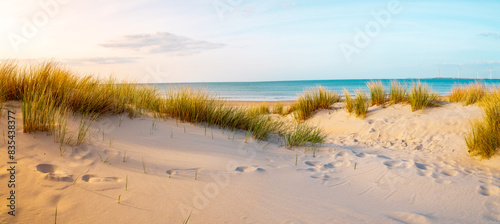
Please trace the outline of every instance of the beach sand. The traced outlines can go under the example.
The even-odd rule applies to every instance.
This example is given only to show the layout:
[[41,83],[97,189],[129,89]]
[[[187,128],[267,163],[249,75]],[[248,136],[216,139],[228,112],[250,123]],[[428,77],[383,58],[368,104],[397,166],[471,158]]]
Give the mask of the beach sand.
[[[6,108],[16,111],[16,217],[7,215],[8,169],[7,139],[0,140],[0,170],[0,192],[2,196],[0,223],[54,223],[57,207],[57,223],[181,223],[189,217],[189,223],[494,223],[500,221],[500,165],[497,156],[485,162],[468,156],[463,137],[469,126],[469,120],[483,116],[481,109],[475,106],[463,107],[459,104],[446,104],[440,107],[412,113],[408,105],[397,105],[384,108],[372,107],[364,121],[350,116],[338,105],[318,112],[307,122],[321,126],[328,135],[327,142],[316,150],[300,148],[293,150],[285,149],[275,137],[267,141],[247,140],[244,131],[231,131],[180,122],[172,119],[159,120],[145,115],[130,120],[126,115],[101,117],[94,123],[88,141],[80,146],[62,146],[62,156],[58,144],[47,133],[29,134],[22,133],[21,103],[8,101]],[[7,119],[5,109],[0,124],[3,133],[7,132]],[[79,119],[71,120],[71,130],[77,130]]]

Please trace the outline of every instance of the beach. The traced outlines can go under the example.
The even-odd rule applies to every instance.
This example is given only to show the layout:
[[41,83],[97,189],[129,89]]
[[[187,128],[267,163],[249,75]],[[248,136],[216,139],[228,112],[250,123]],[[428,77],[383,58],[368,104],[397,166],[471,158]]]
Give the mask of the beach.
[[[158,119],[144,114],[132,119],[122,115],[109,115],[98,118],[92,125],[88,142],[79,146],[63,146],[63,153],[53,138],[45,133],[29,134],[22,133],[22,125],[16,127],[17,156],[16,175],[16,217],[1,215],[1,223],[17,223],[52,222],[56,219],[58,223],[181,223],[189,218],[189,223],[494,223],[500,221],[500,173],[498,159],[480,160],[468,156],[463,137],[469,126],[469,120],[483,116],[481,109],[474,105],[464,107],[457,103],[446,103],[442,106],[412,113],[408,105],[395,105],[384,108],[371,107],[365,119],[359,119],[346,113],[339,102],[327,110],[319,110],[306,122],[317,124],[328,134],[326,142],[315,148],[300,147],[287,150],[278,138],[272,137],[266,141],[246,138],[246,131],[223,129],[181,122],[174,119]],[[7,101],[4,106],[0,127],[6,131],[7,110],[15,111],[17,122],[21,123],[21,102]],[[78,123],[76,118],[70,121],[70,129],[77,129]],[[10,177],[5,173],[0,176],[0,182],[7,183]],[[7,153],[0,153],[0,161],[8,161]],[[8,192],[7,184],[1,184],[0,192]],[[0,211],[5,215],[10,208],[4,205]],[[6,148],[6,139],[0,142],[0,148]],[[6,170],[10,166],[2,162],[1,169]]]

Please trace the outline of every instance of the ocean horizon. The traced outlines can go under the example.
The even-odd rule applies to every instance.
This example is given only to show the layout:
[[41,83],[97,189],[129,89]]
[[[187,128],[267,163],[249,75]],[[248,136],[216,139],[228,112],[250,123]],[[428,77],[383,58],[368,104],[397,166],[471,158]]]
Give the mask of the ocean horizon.
[[336,92],[342,95],[345,88],[353,94],[357,90],[368,92],[369,90],[366,83],[372,81],[382,81],[385,91],[389,90],[391,81],[396,80],[409,88],[414,83],[418,81],[425,83],[435,92],[441,96],[448,95],[453,87],[459,85],[465,85],[476,82],[482,83],[488,87],[493,87],[500,86],[500,79],[442,78],[407,78],[405,79],[347,79],[325,80],[301,80],[279,81],[236,82],[195,82],[173,83],[157,83],[149,84],[163,91],[181,86],[188,86],[195,89],[201,89],[226,100],[233,101],[281,101],[296,100],[298,95],[305,90],[315,87],[320,86]]

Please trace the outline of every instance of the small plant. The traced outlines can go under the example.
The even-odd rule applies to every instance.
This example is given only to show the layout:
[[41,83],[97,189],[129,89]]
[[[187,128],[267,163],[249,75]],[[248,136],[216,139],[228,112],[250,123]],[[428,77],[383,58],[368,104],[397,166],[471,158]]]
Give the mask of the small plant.
[[125,117],[121,116],[119,118],[119,126],[120,128],[124,120],[124,118]]
[[118,197],[118,202],[117,200],[118,204],[120,204],[121,198],[121,193]]
[[354,100],[354,112],[356,116],[356,117],[364,119],[368,110],[369,106],[369,99],[363,91],[358,90],[356,94],[356,98]]
[[354,101],[351,96],[348,90],[346,89],[344,89],[344,94],[345,98],[344,103],[345,101],[345,109],[346,109],[349,114],[350,112],[350,114],[354,112]]
[[438,94],[437,93],[433,93],[430,89],[426,84],[422,84],[419,80],[417,83],[414,83],[412,88],[409,94],[408,95],[408,100],[411,106],[412,111],[420,110],[429,107],[437,106],[436,102],[438,98]]
[[188,224],[190,217],[191,217],[192,211],[191,211],[189,215],[185,221],[184,220],[183,224]]
[[123,160],[121,161],[126,162],[126,150],[124,151]]
[[484,159],[488,159],[495,155],[500,145],[500,90],[498,89],[484,98],[479,105],[484,111],[484,119],[472,121],[470,130],[465,137],[466,145],[471,156],[478,156]]
[[76,184],[78,180],[81,175],[82,174],[78,175],[75,179],[73,183],[73,185],[77,185]]
[[372,106],[376,105],[379,106],[383,106],[385,105],[386,97],[384,91],[383,85],[381,81],[371,81],[373,82],[368,82],[367,85],[370,91],[371,105]]
[[297,166],[298,160],[298,154],[296,154],[295,166]]
[[395,80],[391,81],[391,88],[389,94],[389,100],[391,104],[393,104],[402,103],[407,101],[407,91],[406,86],[401,85],[399,81]]
[[326,136],[322,133],[320,129],[316,127],[312,127],[304,123],[300,123],[291,131],[283,135],[284,140],[286,148],[299,147],[303,146],[307,143],[314,145],[318,143],[323,143]]
[[143,170],[146,175],[147,171],[146,173],[146,167],[143,157],[142,158],[142,162]]
[[109,145],[111,148],[114,141],[114,137],[111,137],[109,141]]
[[193,179],[197,180],[198,169],[195,169],[195,178]]
[[78,130],[77,142],[76,145],[78,146],[85,141],[88,132],[93,122],[97,117],[97,114],[83,114],[81,118]]
[[356,170],[357,164],[355,161],[354,170]]
[[293,106],[296,110],[296,118],[299,120],[305,120],[311,116],[313,112],[319,109],[329,109],[331,105],[335,103],[340,101],[340,98],[337,93],[326,89],[320,86],[309,90],[304,92],[303,95],[298,96],[298,100],[294,104]]
[[56,205],[55,214],[55,218],[54,223],[56,224],[57,222],[57,207]]
[[125,190],[128,191],[128,174],[126,177],[126,181]]
[[473,104],[478,102],[485,96],[487,92],[486,88],[482,83],[476,82],[470,84],[466,86],[455,86],[449,96],[449,102],[461,102],[465,106]]
[[64,156],[62,155],[66,152],[67,148],[64,148],[64,150],[62,150],[62,146],[61,145],[59,146],[60,156]]

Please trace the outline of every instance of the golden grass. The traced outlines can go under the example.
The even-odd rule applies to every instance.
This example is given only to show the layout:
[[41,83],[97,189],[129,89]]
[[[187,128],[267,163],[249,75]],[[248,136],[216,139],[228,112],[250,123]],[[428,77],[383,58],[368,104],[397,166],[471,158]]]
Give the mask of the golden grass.
[[354,112],[356,116],[357,117],[363,119],[365,118],[370,104],[370,100],[364,92],[360,90],[359,89],[356,93],[356,97],[353,102],[354,108]]
[[414,111],[424,109],[428,107],[432,107],[437,105],[436,102],[438,99],[438,94],[431,91],[427,84],[419,82],[414,83],[412,88],[409,93],[407,98],[411,106],[411,110]]
[[381,81],[372,81],[366,83],[370,91],[371,105],[372,106],[376,105],[380,106],[384,106],[386,101],[386,97],[384,91],[383,85]]
[[292,107],[296,110],[296,118],[299,120],[305,120],[311,116],[316,110],[321,109],[329,109],[331,105],[335,103],[340,101],[339,95],[335,92],[326,89],[320,86],[304,91],[303,95],[298,96],[298,100],[294,104]]
[[280,103],[277,103],[273,105],[273,108],[272,113],[275,114],[283,115],[285,114],[284,105]]
[[465,106],[473,104],[478,102],[486,95],[487,91],[486,87],[481,83],[480,82],[476,82],[468,85],[462,86],[455,86],[452,90],[449,96],[449,102],[461,102]]
[[389,94],[389,100],[391,104],[394,104],[407,102],[407,90],[405,86],[401,85],[399,81],[395,80],[394,80],[392,81],[391,82],[391,88]]
[[[172,89],[164,94],[160,94],[157,89],[145,86],[141,86],[131,83],[118,83],[115,79],[101,80],[88,76],[80,76],[51,61],[38,64],[23,66],[14,61],[0,62],[0,103],[7,100],[22,101],[23,132],[46,132],[54,135],[54,141],[69,144],[72,136],[66,136],[66,116],[70,113],[81,115],[81,120],[78,130],[76,144],[81,144],[85,141],[89,128],[97,117],[104,113],[115,114],[128,113],[129,117],[133,117],[145,112],[152,112],[159,117],[171,117],[183,121],[195,123],[204,123],[224,128],[249,130],[256,139],[266,139],[270,134],[287,133],[282,130],[283,123],[266,116],[269,112],[269,107],[265,105],[258,106],[254,111],[243,108],[225,105],[224,101],[203,91],[180,86],[176,89]],[[318,92],[313,94],[314,107],[325,107],[338,99],[337,95],[318,87]],[[292,109],[299,108],[293,105]]]
[[322,143],[326,137],[326,136],[319,128],[310,126],[305,123],[300,123],[294,127],[291,131],[283,135],[282,136],[285,143],[285,147],[290,148],[295,147],[299,147],[303,146],[307,143],[314,145],[318,143]]
[[345,105],[345,109],[346,109],[348,113],[353,113],[354,111],[354,102],[352,98],[352,97],[347,89],[344,89],[344,97],[345,97],[344,101]]
[[478,156],[484,159],[492,157],[500,146],[500,89],[496,89],[491,94],[484,96],[479,105],[484,111],[484,116],[482,120],[476,120],[471,122],[471,128],[465,138],[467,147],[471,156]]

